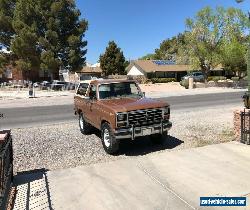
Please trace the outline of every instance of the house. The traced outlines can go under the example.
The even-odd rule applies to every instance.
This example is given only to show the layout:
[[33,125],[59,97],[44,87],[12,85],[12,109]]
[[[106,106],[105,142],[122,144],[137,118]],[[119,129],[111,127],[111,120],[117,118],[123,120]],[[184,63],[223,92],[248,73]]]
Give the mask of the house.
[[38,78],[39,74],[38,72],[30,71],[22,71],[17,69],[16,66],[9,64],[10,65],[6,65],[3,69],[3,71],[0,75],[0,83],[3,82],[7,82],[11,81],[11,82],[15,83],[19,81],[30,80],[37,81],[36,79]]
[[[188,71],[193,71],[192,67],[191,65],[187,65],[175,64],[174,62],[165,60],[134,60],[136,61],[132,61],[126,69],[127,73],[127,75],[132,76],[144,76],[150,79],[151,78],[174,78],[178,81],[180,81],[182,77],[186,75]],[[225,73],[223,69],[219,66],[218,68],[214,69],[211,73],[212,76],[220,76],[224,74]]]
[[98,77],[97,78],[101,77],[102,73],[102,69],[97,65],[93,66],[85,66],[79,71],[77,71],[78,77],[79,75],[80,80],[86,80],[90,79],[94,77]]

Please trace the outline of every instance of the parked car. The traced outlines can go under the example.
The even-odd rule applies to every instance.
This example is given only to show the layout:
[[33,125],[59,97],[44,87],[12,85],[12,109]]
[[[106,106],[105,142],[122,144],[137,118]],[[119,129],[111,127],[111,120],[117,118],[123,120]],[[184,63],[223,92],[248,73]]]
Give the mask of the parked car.
[[65,89],[68,90],[75,90],[77,86],[77,84],[72,82],[67,82],[65,85]]
[[66,86],[66,82],[55,80],[54,80],[50,86],[51,88],[51,90],[65,90]]
[[50,88],[51,83],[47,81],[43,81],[40,83],[40,87],[42,90],[46,90]]
[[203,82],[205,79],[204,74],[201,72],[193,72],[189,73],[180,79],[184,80],[188,80],[191,76],[194,80],[194,82]]
[[36,87],[40,87],[40,83],[39,82],[35,82],[33,85],[33,87],[38,88]]
[[74,99],[74,104],[75,114],[79,116],[79,123],[80,131],[84,134],[90,133],[92,128],[95,127],[101,131],[101,138],[104,149],[107,153],[112,154],[117,152],[119,148],[119,141],[123,139],[129,139],[133,140],[137,137],[144,136],[149,136],[153,143],[162,143],[169,130],[172,126],[172,124],[169,120],[170,116],[170,107],[167,102],[159,101],[154,99],[146,98],[135,81],[131,80],[89,80],[87,81],[81,81],[77,89]]

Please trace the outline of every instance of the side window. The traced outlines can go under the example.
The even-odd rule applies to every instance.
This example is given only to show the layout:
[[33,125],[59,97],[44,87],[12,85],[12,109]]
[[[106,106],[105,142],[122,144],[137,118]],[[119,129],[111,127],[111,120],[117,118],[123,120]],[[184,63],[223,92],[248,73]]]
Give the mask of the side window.
[[100,99],[104,99],[110,97],[111,95],[111,89],[110,84],[102,84],[104,85],[100,85],[99,88],[99,95]]
[[136,85],[137,84],[131,83],[130,82],[130,86],[131,94],[133,94],[138,95],[139,93],[139,91]]
[[80,96],[85,96],[86,93],[89,85],[88,83],[80,83],[79,88],[78,86],[77,94],[82,95]]

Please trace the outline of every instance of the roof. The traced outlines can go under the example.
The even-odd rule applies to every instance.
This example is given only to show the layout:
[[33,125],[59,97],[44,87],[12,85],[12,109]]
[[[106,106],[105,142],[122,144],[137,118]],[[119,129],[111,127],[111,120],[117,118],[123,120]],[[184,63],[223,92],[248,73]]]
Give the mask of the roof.
[[179,65],[173,64],[163,65],[159,65],[153,62],[153,60],[135,60],[137,61],[132,61],[128,68],[128,71],[134,65],[141,70],[147,73],[152,72],[163,72],[170,71],[168,72],[175,71],[187,71],[191,70],[191,66],[189,65]]
[[[134,62],[133,60],[127,68],[127,72],[128,71],[133,67],[131,66],[136,66],[138,69],[143,71],[147,73],[154,72],[178,72],[191,71],[193,70],[191,65],[175,64],[171,64],[171,62],[168,63],[170,64],[167,64],[164,65],[164,61],[162,61],[163,65],[155,64],[158,63],[162,63],[152,60],[135,60]],[[222,66],[220,65],[213,70],[222,70]],[[165,61],[166,64],[167,62],[168,61]]]
[[133,80],[117,79],[96,79],[94,80],[83,80],[79,82],[82,83],[86,83],[101,84],[112,83],[127,82],[136,82]]
[[101,68],[97,66],[98,67],[93,67],[85,66],[79,71],[77,72],[82,73],[102,73],[102,69]]
[[90,83],[96,84],[100,84],[113,83],[128,82],[136,82],[134,80],[130,80],[118,79],[103,79],[101,80],[94,80]]

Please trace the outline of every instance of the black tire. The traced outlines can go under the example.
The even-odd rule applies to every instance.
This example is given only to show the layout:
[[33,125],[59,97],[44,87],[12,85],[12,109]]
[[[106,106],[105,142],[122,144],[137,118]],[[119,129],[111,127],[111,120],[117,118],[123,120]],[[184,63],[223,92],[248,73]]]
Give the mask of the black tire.
[[151,142],[155,144],[162,144],[165,140],[168,134],[169,133],[165,132],[162,134],[159,133],[151,135],[150,138]]
[[84,118],[83,113],[80,113],[79,116],[79,126],[81,133],[85,135],[90,133],[91,131],[92,126],[88,123],[86,122]]
[[109,154],[114,154],[118,152],[119,148],[119,140],[117,139],[116,138],[113,132],[109,123],[103,123],[101,127],[101,138],[103,147],[105,151]]

